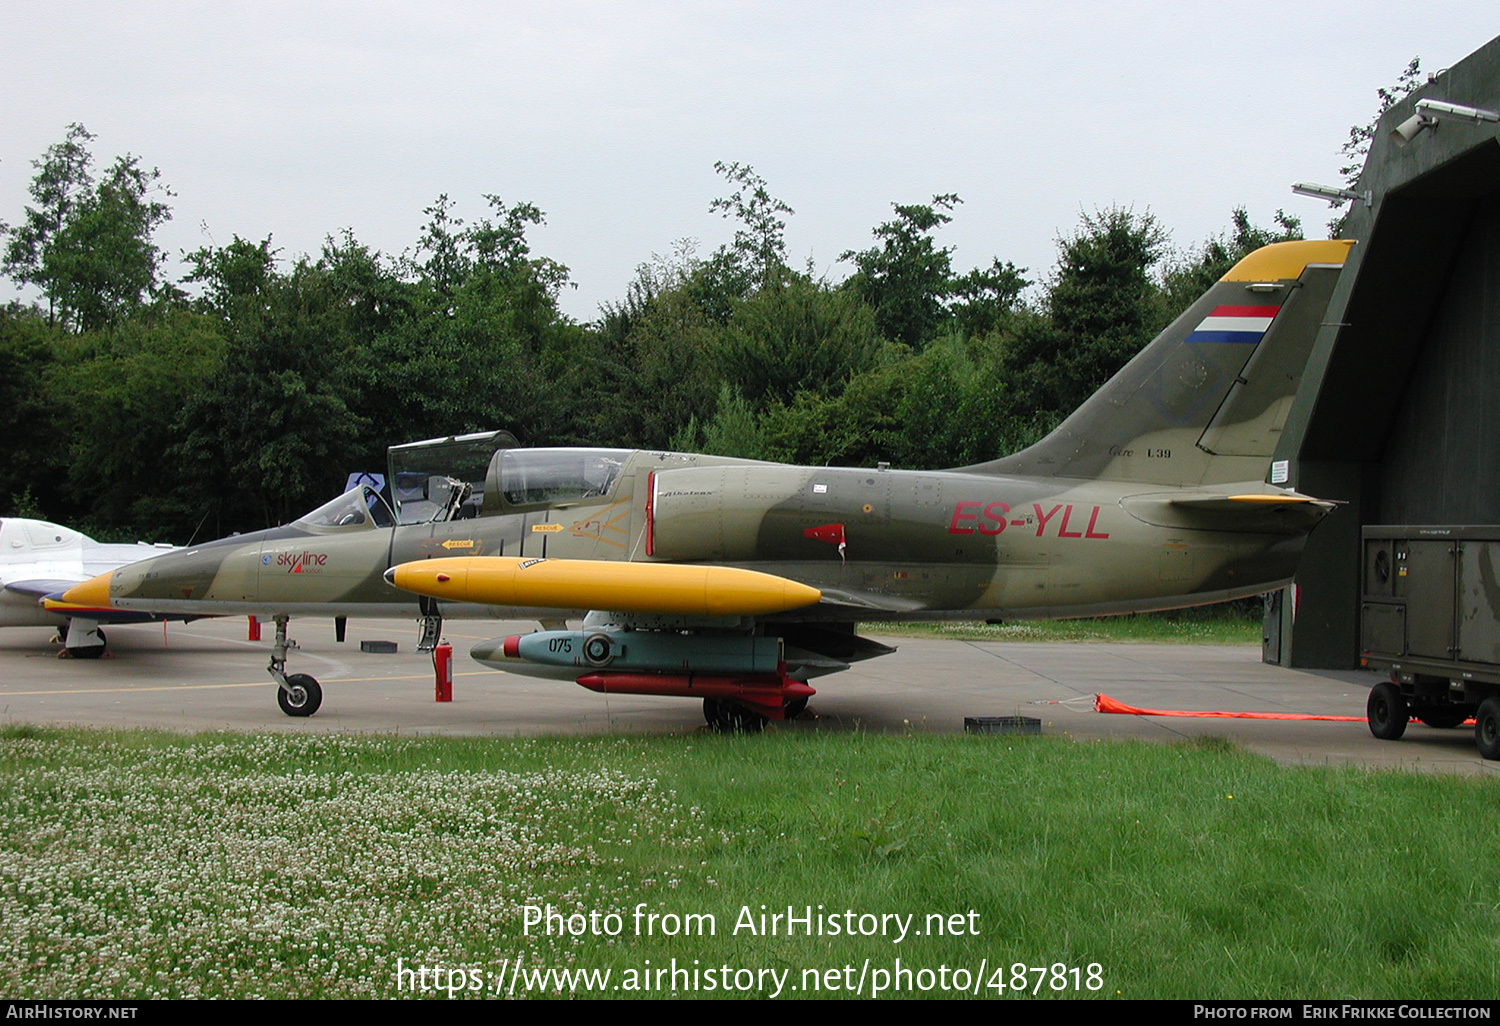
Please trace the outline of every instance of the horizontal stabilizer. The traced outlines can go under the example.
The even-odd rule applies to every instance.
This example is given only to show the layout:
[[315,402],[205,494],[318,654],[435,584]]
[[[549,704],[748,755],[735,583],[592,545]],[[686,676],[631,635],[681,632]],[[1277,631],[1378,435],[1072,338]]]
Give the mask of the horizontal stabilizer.
[[1130,496],[1122,500],[1121,506],[1135,518],[1151,525],[1198,530],[1239,531],[1257,533],[1304,533],[1321,521],[1338,504],[1289,491],[1270,490],[1264,485],[1252,483],[1229,487],[1221,491],[1199,491],[1156,493]]
[[1173,505],[1205,510],[1214,510],[1223,512],[1242,511],[1250,507],[1295,506],[1307,503],[1318,504],[1331,511],[1335,503],[1295,493],[1246,493],[1230,495],[1180,495],[1170,500]]

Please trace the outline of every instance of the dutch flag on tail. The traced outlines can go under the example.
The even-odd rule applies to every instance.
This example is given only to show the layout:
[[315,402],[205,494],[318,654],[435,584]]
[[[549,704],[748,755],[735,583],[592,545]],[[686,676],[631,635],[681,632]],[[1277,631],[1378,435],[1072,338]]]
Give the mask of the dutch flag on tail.
[[1279,306],[1250,306],[1220,305],[1215,308],[1199,324],[1187,338],[1186,343],[1257,343],[1269,327],[1279,310]]

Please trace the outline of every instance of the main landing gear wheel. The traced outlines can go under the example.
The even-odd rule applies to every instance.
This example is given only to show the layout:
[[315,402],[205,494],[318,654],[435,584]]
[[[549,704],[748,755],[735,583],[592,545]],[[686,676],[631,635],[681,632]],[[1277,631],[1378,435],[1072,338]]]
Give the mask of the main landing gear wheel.
[[286,687],[278,687],[277,696],[278,703],[283,712],[292,717],[305,717],[313,715],[320,706],[322,699],[321,687],[316,679],[306,674],[294,674],[287,677]]
[[704,698],[704,714],[707,724],[714,730],[721,733],[760,733],[767,723],[767,718],[733,702],[711,698]]
[[100,659],[106,652],[107,640],[103,630],[96,630],[95,634],[100,642],[96,645],[82,646],[74,648],[65,648],[65,652],[70,658],[79,659]]
[[1500,699],[1491,697],[1487,699],[1480,705],[1475,717],[1476,721],[1475,736],[1476,744],[1482,757],[1488,760],[1500,760]]
[[791,700],[784,707],[784,715],[787,720],[795,719],[805,711],[808,705],[809,699],[805,697]]
[[1463,723],[1468,717],[1468,713],[1462,709],[1441,707],[1417,711],[1417,716],[1423,723],[1431,727],[1441,729],[1448,729],[1456,727]]
[[1367,718],[1370,731],[1377,738],[1387,740],[1397,740],[1404,734],[1409,718],[1408,706],[1396,684],[1386,681],[1372,687],[1367,703]]
[[88,660],[99,659],[105,654],[107,643],[106,633],[91,621],[75,619],[70,621],[61,633],[67,658]]

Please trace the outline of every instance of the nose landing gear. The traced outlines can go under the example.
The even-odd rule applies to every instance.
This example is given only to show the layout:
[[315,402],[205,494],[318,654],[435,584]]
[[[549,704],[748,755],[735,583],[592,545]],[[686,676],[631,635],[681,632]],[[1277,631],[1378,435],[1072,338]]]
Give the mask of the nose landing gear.
[[278,684],[277,702],[286,715],[296,717],[307,717],[313,715],[321,705],[322,697],[321,687],[316,679],[306,674],[286,675],[285,668],[287,651],[296,644],[288,641],[287,632],[288,617],[284,615],[274,616],[276,634],[268,671]]

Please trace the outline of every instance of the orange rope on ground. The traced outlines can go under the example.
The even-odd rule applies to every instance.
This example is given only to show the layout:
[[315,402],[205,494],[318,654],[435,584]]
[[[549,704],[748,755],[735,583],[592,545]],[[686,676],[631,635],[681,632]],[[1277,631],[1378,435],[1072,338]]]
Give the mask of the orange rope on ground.
[[1233,718],[1287,720],[1311,720],[1353,722],[1366,722],[1366,717],[1300,714],[1204,711],[1159,710],[1138,708],[1127,705],[1101,693],[1095,695],[1095,712],[1137,715],[1182,717]]

